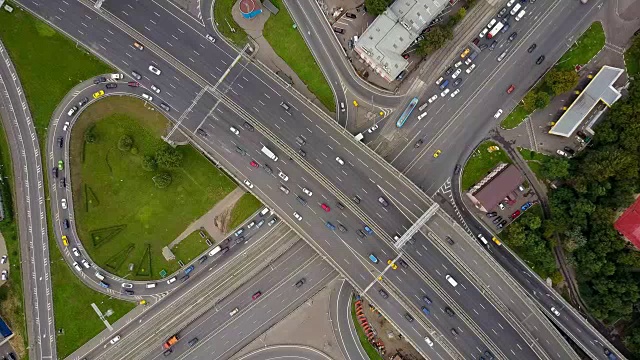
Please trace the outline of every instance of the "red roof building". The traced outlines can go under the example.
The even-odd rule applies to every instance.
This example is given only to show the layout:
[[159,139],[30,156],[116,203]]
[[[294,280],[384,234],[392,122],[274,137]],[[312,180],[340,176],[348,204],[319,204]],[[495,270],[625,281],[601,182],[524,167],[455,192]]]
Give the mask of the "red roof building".
[[634,203],[628,208],[625,211],[617,220],[614,224],[614,227],[629,241],[637,248],[640,249],[640,197],[638,197]]

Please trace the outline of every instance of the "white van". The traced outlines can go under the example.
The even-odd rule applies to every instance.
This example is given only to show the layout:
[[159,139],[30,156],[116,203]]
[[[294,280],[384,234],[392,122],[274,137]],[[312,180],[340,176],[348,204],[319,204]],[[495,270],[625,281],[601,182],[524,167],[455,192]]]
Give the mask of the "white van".
[[510,12],[510,13],[512,16],[517,14],[521,7],[521,4],[519,3],[515,5]]
[[450,284],[454,287],[456,287],[458,284],[456,280],[451,276],[447,274],[445,277]]
[[147,286],[146,287],[147,289],[154,288],[156,287],[156,283],[149,283],[145,285]]
[[486,239],[482,234],[478,234],[478,238],[484,245],[488,245],[488,241]]
[[261,217],[264,216],[269,213],[270,210],[269,209],[265,207],[259,214]]
[[279,158],[269,149],[265,146],[264,145],[261,151],[272,160],[274,161],[278,161]]
[[519,21],[525,16],[526,12],[527,11],[524,10],[520,11],[520,13],[515,17],[515,21]]
[[104,274],[103,276],[100,272],[96,272],[95,275],[98,279],[102,281],[103,280],[105,279]]

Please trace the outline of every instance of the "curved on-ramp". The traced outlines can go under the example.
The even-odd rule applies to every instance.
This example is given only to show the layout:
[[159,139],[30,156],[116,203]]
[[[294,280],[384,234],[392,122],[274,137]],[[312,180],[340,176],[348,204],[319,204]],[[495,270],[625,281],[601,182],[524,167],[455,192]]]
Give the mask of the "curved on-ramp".
[[256,350],[250,353],[237,358],[235,360],[271,360],[280,359],[303,360],[333,360],[331,357],[319,350],[308,346],[298,345],[275,345]]

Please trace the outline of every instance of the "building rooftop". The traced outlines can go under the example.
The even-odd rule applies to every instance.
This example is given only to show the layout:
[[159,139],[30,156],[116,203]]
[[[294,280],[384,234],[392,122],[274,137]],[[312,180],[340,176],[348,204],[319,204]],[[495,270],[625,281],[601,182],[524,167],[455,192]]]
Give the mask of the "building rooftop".
[[568,137],[573,133],[592,110],[600,101],[604,102],[609,107],[622,96],[613,86],[624,70],[605,65],[596,75],[578,97],[550,130],[550,134]]
[[640,197],[638,197],[634,203],[628,208],[625,211],[617,220],[614,224],[614,227],[628,240],[637,248],[640,249]]
[[524,180],[520,171],[514,165],[508,165],[504,170],[499,173],[488,182],[479,190],[472,195],[487,211],[493,210],[506,196],[517,188]]

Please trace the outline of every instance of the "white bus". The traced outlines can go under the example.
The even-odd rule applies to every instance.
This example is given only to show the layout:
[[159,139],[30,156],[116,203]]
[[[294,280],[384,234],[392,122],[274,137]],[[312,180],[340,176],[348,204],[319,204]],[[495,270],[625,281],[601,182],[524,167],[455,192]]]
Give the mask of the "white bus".
[[498,22],[487,35],[487,39],[491,39],[492,38],[504,27],[504,23],[502,22]]
[[265,146],[264,145],[261,151],[264,153],[262,154],[264,154],[274,161],[278,161],[279,158],[269,149]]

